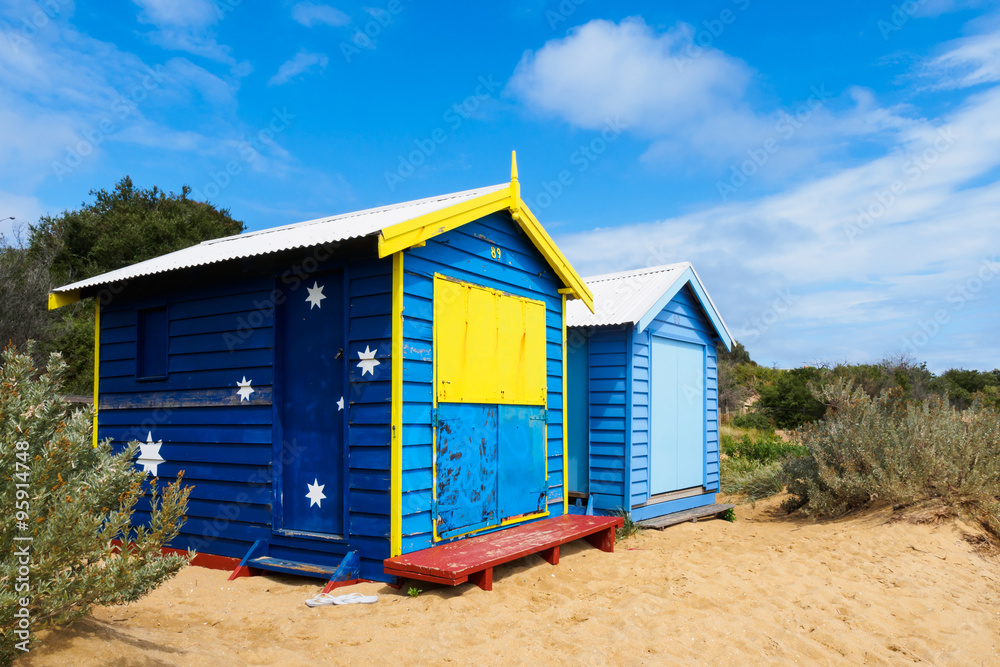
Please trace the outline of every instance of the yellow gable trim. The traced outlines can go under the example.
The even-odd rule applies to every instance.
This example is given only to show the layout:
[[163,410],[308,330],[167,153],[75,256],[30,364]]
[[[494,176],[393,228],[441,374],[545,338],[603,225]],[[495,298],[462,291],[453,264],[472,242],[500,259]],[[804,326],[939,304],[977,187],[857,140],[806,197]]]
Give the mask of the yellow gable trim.
[[504,189],[496,192],[487,194],[383,229],[378,241],[379,258],[383,258],[426,241],[431,238],[493,213],[510,207],[510,189]]
[[554,270],[565,285],[572,290],[572,295],[584,302],[590,311],[594,313],[594,297],[584,281],[561,252],[527,206],[522,200],[518,200],[516,209],[512,211],[512,216]]
[[48,309],[53,310],[76,302],[80,300],[80,294],[79,290],[73,290],[68,292],[50,292],[48,295]]
[[543,256],[569,291],[570,295],[583,301],[593,313],[593,294],[520,197],[518,180],[512,180],[510,188],[500,190],[383,229],[378,240],[379,257],[384,258],[403,250],[419,245],[436,236],[501,210],[509,210],[513,218]]

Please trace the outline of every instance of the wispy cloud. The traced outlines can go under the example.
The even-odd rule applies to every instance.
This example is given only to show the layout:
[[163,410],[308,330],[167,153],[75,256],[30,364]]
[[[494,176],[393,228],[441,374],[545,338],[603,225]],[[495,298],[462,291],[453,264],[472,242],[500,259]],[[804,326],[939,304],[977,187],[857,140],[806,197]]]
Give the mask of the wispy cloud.
[[138,19],[157,28],[147,36],[155,44],[165,49],[185,52],[230,66],[234,75],[244,76],[253,69],[247,61],[239,62],[232,56],[230,47],[217,43],[213,27],[223,16],[220,6],[210,0],[132,0],[141,10]]
[[339,27],[348,25],[351,21],[350,17],[341,10],[329,5],[306,2],[299,2],[292,8],[292,18],[303,26],[310,27],[318,25],[325,25]]
[[304,49],[298,52],[295,57],[287,61],[281,65],[276,73],[268,82],[269,86],[283,85],[295,77],[308,71],[315,68],[321,70],[325,69],[328,63],[328,58],[325,54],[308,52]]
[[946,45],[944,53],[931,61],[927,68],[927,73],[937,78],[937,86],[943,88],[960,88],[1000,81],[1000,30],[971,36],[957,40]]
[[[971,327],[994,308],[1000,296],[1000,271],[990,274],[1000,248],[1000,185],[994,177],[1000,163],[1000,86],[972,94],[952,112],[908,125],[889,154],[811,180],[779,194],[668,219],[562,236],[559,243],[582,272],[594,273],[678,260],[692,260],[709,284],[733,331],[761,359],[785,359],[797,364],[814,361],[817,341],[822,341],[826,360],[865,360],[900,351],[922,326],[940,314],[959,330]],[[917,353],[939,370],[952,366],[985,367],[1000,356],[1000,341],[976,349],[955,347],[942,338],[928,341]],[[793,294],[795,304],[765,327],[759,324],[779,293]],[[953,290],[978,279],[982,290],[962,302]]]

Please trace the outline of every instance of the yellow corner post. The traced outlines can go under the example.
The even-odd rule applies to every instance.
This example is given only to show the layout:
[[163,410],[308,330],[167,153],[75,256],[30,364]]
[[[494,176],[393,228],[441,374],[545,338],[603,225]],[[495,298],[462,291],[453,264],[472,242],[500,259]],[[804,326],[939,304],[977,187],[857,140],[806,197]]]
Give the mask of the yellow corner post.
[[402,541],[402,458],[403,435],[402,431],[403,395],[403,251],[393,253],[392,312],[391,410],[390,509],[390,557],[401,555]]
[[92,444],[96,449],[98,442],[98,419],[99,397],[100,350],[100,298],[95,295],[95,332],[94,355],[94,373],[93,396],[93,425]]
[[566,318],[567,296],[564,292],[561,296],[562,306],[562,445],[563,495],[563,513],[568,515],[568,427],[567,368],[567,322]]

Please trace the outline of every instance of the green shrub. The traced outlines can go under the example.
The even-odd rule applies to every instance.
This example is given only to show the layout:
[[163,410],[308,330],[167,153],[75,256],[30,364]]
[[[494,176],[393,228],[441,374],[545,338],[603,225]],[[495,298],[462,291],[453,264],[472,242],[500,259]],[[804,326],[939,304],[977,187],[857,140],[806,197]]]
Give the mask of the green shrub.
[[721,488],[722,493],[742,496],[747,500],[759,500],[782,492],[786,483],[781,461],[764,464],[748,459],[728,459],[722,461]]
[[[30,355],[9,347],[0,356],[0,506],[5,523],[0,540],[0,664],[6,664],[27,649],[36,632],[46,626],[67,623],[83,615],[94,605],[118,604],[137,600],[174,575],[188,560],[180,555],[162,556],[161,545],[176,536],[183,522],[189,488],[181,488],[179,480],[158,493],[154,484],[150,490],[151,518],[147,526],[132,528],[132,512],[146,485],[147,474],[133,464],[138,442],[114,455],[109,441],[92,446],[92,411],[72,408],[62,400],[61,377],[67,369],[59,355],[53,355],[45,372],[35,372]],[[117,539],[130,545],[120,549],[112,541]]]
[[759,387],[758,392],[760,397],[756,408],[768,415],[777,427],[785,429],[793,429],[803,424],[822,418],[827,407],[814,396],[812,386],[823,378],[823,374],[820,369],[807,367],[777,372],[773,380]]
[[809,513],[837,515],[881,500],[901,507],[930,500],[940,500],[957,515],[979,522],[996,537],[1000,535],[1000,414],[995,407],[975,403],[965,412],[954,411],[946,398],[936,397],[923,401],[903,401],[898,392],[885,392],[875,399],[850,383],[840,381],[823,388],[822,397],[831,407],[828,416],[821,422],[804,427],[800,435],[809,455],[786,462],[784,469],[792,495],[788,508],[802,507]]
[[772,432],[750,430],[736,437],[724,431],[721,435],[721,449],[723,454],[733,459],[745,459],[759,463],[769,463],[781,460],[789,456],[801,456],[809,451],[801,445],[786,441]]
[[742,428],[773,432],[775,425],[771,418],[765,414],[756,411],[752,411],[732,418],[729,423],[733,426]]
[[721,489],[723,493],[741,495],[751,501],[771,496],[781,492],[786,484],[782,463],[786,458],[800,456],[809,451],[798,444],[786,441],[772,431],[746,430],[723,427],[720,436],[720,446],[723,456],[721,462]]

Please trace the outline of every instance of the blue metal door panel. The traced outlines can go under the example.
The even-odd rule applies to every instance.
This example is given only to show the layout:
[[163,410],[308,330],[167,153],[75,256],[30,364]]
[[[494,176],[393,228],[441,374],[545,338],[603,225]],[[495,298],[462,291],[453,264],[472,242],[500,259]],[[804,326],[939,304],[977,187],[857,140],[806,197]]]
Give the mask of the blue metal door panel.
[[438,405],[438,419],[436,461],[436,523],[439,537],[446,538],[498,524],[497,469],[498,447],[498,409],[496,405],[443,403]]
[[704,346],[652,336],[651,379],[650,491],[652,495],[703,485],[705,448],[704,441]]
[[575,340],[567,346],[568,402],[567,426],[568,430],[568,459],[569,492],[589,493],[589,344],[587,338],[581,336],[579,341]]
[[344,494],[344,450],[343,446],[344,390],[344,334],[343,277],[341,272],[314,276],[289,293],[281,308],[280,329],[276,344],[280,366],[278,377],[280,398],[278,403],[282,442],[276,448],[275,454],[281,469],[280,528],[327,534],[343,534]]
[[545,435],[546,429],[545,410],[537,406],[514,406],[500,405],[499,410],[499,452],[498,456],[499,494],[499,508],[501,520],[544,511],[546,505],[547,487],[545,457]]

